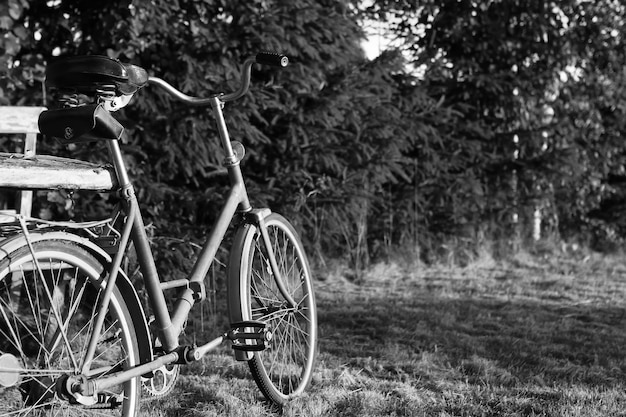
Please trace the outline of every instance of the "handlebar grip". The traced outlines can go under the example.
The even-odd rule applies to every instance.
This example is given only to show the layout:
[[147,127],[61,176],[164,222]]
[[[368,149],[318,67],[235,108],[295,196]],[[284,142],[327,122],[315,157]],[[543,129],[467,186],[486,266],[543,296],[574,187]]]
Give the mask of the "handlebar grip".
[[266,52],[262,52],[257,54],[255,58],[255,62],[263,65],[267,65],[281,67],[286,67],[289,62],[289,58],[285,55],[276,53]]

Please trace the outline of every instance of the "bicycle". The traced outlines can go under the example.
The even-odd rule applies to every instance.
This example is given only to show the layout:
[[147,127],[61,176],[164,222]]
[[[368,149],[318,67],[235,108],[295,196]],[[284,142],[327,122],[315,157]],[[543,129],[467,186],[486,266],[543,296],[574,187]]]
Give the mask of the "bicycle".
[[[311,381],[317,346],[317,319],[311,272],[301,240],[291,224],[279,214],[251,206],[240,166],[245,152],[242,144],[230,139],[222,111],[225,104],[247,94],[254,63],[286,67],[288,57],[262,52],[244,62],[238,90],[201,97],[188,96],[160,78],[149,76],[143,68],[101,56],[65,57],[48,66],[45,83],[59,92],[61,108],[42,112],[39,122],[41,133],[69,143],[98,140],[106,141],[111,166],[93,166],[83,162],[40,156],[28,162],[4,155],[3,163],[30,164],[43,171],[50,164],[50,175],[32,188],[84,188],[118,193],[122,202],[109,219],[87,223],[52,222],[16,215],[13,223],[1,225],[0,260],[0,415],[100,414],[104,412],[126,416],[137,416],[142,389],[153,395],[165,395],[173,388],[180,366],[197,361],[226,341],[230,341],[237,361],[247,361],[253,377],[265,398],[281,405],[302,393]],[[119,140],[125,130],[110,113],[127,105],[134,93],[151,84],[190,106],[210,106],[216,121],[231,190],[188,277],[160,282],[134,189],[123,159]],[[230,328],[219,337],[198,346],[180,344],[180,336],[193,306],[206,297],[205,277],[231,223],[236,227],[228,264],[227,285]],[[154,320],[149,324],[141,301],[123,266],[128,246],[133,243]],[[84,178],[79,185],[53,174],[73,161]],[[168,309],[165,291],[178,290],[174,307]],[[84,104],[79,101],[80,94],[94,98],[92,103]],[[14,183],[0,180],[0,187],[14,187]],[[21,167],[26,175],[33,168]]]

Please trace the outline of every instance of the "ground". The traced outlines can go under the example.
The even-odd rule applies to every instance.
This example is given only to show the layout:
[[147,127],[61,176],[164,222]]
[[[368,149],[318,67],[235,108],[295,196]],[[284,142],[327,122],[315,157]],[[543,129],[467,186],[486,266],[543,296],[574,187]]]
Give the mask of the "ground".
[[234,361],[228,348],[224,347],[204,361],[186,368],[174,392],[163,400],[145,399],[141,408],[145,415],[178,416],[476,416],[626,416],[626,362],[623,348],[626,344],[626,262],[617,256],[557,253],[542,256],[520,255],[506,261],[479,260],[466,267],[444,266],[431,267],[412,262],[391,262],[375,264],[357,281],[347,278],[353,275],[340,267],[320,269],[316,283],[320,329],[319,354],[316,374],[308,393],[281,411],[273,408],[261,399],[246,367]]

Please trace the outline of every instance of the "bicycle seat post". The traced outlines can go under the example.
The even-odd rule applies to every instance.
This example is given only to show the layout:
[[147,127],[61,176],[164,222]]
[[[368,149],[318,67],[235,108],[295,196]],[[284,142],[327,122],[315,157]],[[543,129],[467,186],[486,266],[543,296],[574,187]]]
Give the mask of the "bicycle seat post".
[[[126,202],[129,215],[128,220],[133,222],[130,231],[141,268],[144,274],[153,276],[155,279],[145,281],[147,290],[154,305],[166,305],[165,297],[160,287],[158,273],[145,228],[135,193],[126,168],[118,141],[108,141],[109,153],[117,175],[122,197]],[[159,330],[162,342],[167,349],[173,349],[178,346],[176,329],[172,327],[171,319],[167,311],[156,307],[154,313],[161,326]]]

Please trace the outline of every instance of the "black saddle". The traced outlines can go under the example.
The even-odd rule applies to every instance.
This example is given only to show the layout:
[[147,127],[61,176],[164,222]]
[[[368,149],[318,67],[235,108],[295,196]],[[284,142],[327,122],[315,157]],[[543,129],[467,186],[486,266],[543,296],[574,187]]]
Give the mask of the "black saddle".
[[104,56],[93,55],[89,56],[74,56],[60,58],[49,64],[46,71],[46,85],[61,90],[68,90],[83,94],[90,95],[104,87],[108,89],[115,86],[115,95],[132,94],[148,83],[148,74],[144,69],[135,65],[122,63],[117,60]]

